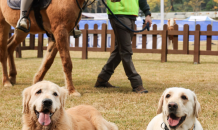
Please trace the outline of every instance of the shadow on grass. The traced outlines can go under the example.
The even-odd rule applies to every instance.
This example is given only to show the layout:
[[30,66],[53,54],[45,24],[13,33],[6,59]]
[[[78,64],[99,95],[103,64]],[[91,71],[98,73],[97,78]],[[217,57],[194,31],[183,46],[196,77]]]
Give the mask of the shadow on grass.
[[[130,84],[130,83],[119,82],[117,85],[116,82],[109,82],[112,84],[119,87],[119,88],[94,88],[95,80],[87,80],[85,81],[77,80],[74,85],[76,86],[77,92],[78,90],[81,94],[90,93],[117,93],[128,94],[133,93],[134,95],[134,92],[132,92],[132,88]],[[166,84],[168,85],[164,85],[160,83],[154,82],[150,82],[148,83],[144,83],[144,88],[150,92],[148,93],[161,93],[167,88],[170,86],[175,86],[172,84],[173,85]]]

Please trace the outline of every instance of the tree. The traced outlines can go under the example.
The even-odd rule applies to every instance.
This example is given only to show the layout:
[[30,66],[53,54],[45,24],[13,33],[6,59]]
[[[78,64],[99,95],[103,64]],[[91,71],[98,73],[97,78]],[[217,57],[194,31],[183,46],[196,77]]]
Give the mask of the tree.
[[[160,0],[149,0],[147,1],[150,7],[150,10],[153,12],[159,12],[160,10]],[[168,1],[170,0],[164,0],[164,5],[165,7],[164,8],[165,12],[170,12],[170,11],[172,8],[170,4],[172,4]]]
[[200,8],[200,7],[203,2],[204,4],[204,1],[202,0],[191,0],[188,2],[188,6],[189,5],[192,7],[193,11],[194,12],[202,10]]
[[105,13],[106,12],[106,8],[102,1],[102,0],[99,1],[99,6],[97,6],[101,9],[101,13]]
[[[156,12],[161,10],[159,10],[160,8],[160,0],[149,0],[147,1],[150,7],[150,10]],[[158,10],[157,11],[157,9],[158,9]]]
[[175,11],[173,6],[174,0],[170,0],[170,2],[171,8],[170,6],[171,10],[171,11]]
[[93,8],[92,6],[93,5],[89,5],[91,3],[95,0],[89,0],[87,4],[88,5],[86,8],[89,13],[91,13]]

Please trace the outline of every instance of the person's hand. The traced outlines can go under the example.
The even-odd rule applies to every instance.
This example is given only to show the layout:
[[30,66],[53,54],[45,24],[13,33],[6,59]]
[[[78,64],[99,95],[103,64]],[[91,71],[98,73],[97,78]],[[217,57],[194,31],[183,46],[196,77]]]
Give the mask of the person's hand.
[[151,16],[150,15],[147,15],[145,21],[145,23],[149,22],[149,26],[150,28],[152,23]]

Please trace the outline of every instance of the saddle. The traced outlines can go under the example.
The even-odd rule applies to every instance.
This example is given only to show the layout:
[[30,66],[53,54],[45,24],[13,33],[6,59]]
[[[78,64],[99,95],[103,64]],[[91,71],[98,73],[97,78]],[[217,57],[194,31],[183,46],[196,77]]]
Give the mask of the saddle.
[[[43,23],[42,17],[40,11],[40,10],[44,9],[48,7],[52,0],[34,0],[31,8],[34,12],[35,18],[37,23],[40,28],[46,32],[47,36],[51,38],[54,42],[54,38],[53,34],[48,33],[44,28],[42,23]],[[16,10],[20,10],[21,0],[7,0],[7,3],[9,7]],[[76,33],[73,29],[73,34],[75,38],[79,37],[81,35],[81,31],[77,30]]]
[[[34,12],[35,18],[38,25],[41,29],[45,31],[48,37],[52,38],[53,41],[54,39],[54,38],[53,34],[48,33],[44,28],[43,24],[42,24],[43,22],[42,17],[40,11],[42,9],[44,9],[48,7],[51,2],[51,0],[34,0],[32,4],[32,7],[31,8]],[[20,10],[21,0],[7,0],[7,3],[9,7],[16,10]],[[27,31],[29,31],[28,29]]]
[[[22,0],[7,0],[7,3],[9,7],[13,9],[18,10],[20,9],[21,1]],[[51,2],[51,0],[33,0],[35,1],[33,2],[37,1],[37,2],[39,5],[40,9],[44,9],[48,7],[48,6]]]

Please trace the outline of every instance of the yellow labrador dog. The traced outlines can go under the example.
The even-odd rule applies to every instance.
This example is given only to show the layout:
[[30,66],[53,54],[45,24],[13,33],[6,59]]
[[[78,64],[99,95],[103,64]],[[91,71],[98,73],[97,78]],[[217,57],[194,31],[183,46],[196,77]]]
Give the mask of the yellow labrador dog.
[[30,87],[26,88],[23,92],[23,130],[118,130],[118,127],[113,123],[109,122],[102,117],[100,113],[94,107],[86,105],[82,105],[71,108],[67,110],[64,109],[65,100],[67,95],[68,95],[68,91],[61,87],[51,82],[47,81],[41,81]]
[[188,89],[183,88],[173,87],[174,88],[169,88],[164,91],[159,101],[157,113],[158,115],[154,117],[148,125],[147,130],[203,130],[203,129],[201,125],[197,119],[200,111],[200,105],[194,92]]

